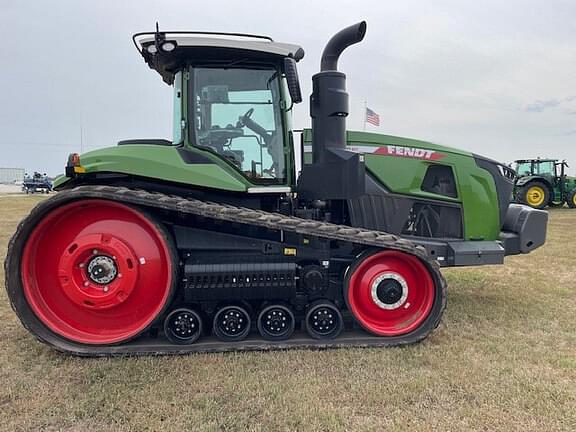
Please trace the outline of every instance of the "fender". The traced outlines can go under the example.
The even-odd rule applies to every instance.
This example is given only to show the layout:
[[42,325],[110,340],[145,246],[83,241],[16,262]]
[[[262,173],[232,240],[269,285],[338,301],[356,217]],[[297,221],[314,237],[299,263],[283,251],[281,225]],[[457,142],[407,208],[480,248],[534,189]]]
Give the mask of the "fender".
[[534,181],[542,182],[543,183],[550,189],[552,189],[552,186],[548,180],[544,178],[545,177],[530,175],[532,176],[527,176],[519,178],[516,183],[516,186],[519,187],[523,186]]

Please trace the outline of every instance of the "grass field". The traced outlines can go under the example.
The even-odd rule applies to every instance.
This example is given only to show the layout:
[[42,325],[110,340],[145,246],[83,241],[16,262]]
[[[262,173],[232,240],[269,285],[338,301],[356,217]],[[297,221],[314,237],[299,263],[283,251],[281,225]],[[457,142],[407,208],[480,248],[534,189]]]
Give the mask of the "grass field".
[[[276,430],[331,431],[343,430],[456,431],[576,431],[576,269],[576,210],[562,209],[552,211],[547,245],[529,256],[507,258],[507,266],[446,270],[449,286],[448,307],[441,327],[423,343],[404,348],[195,355],[179,357],[104,359],[81,359],[59,354],[41,344],[23,329],[10,307],[4,289],[0,293],[0,431],[59,430],[69,431]],[[41,197],[0,197],[0,255],[4,256],[9,239],[18,222]]]

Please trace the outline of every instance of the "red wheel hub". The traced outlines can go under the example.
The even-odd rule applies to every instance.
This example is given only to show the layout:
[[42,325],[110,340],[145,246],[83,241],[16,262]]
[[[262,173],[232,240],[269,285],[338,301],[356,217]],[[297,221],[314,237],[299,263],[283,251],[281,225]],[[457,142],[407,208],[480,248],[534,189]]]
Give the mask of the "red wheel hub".
[[135,286],[138,274],[136,265],[139,261],[128,245],[120,239],[110,235],[100,234],[89,234],[75,239],[65,250],[58,263],[60,284],[66,295],[79,306],[91,309],[107,309],[118,305],[128,299]]
[[435,294],[435,287],[433,279],[424,264],[416,257],[396,251],[382,251],[366,257],[353,268],[346,285],[346,296],[348,305],[352,313],[357,320],[366,330],[381,336],[396,336],[406,334],[418,328],[429,315],[433,306]]
[[135,336],[147,328],[163,309],[170,297],[172,282],[172,258],[164,237],[157,226],[135,209],[118,203],[102,200],[85,200],[71,203],[54,210],[45,217],[32,232],[24,249],[22,264],[22,279],[25,296],[32,310],[42,322],[54,332],[73,341],[88,344],[106,344],[122,342]]

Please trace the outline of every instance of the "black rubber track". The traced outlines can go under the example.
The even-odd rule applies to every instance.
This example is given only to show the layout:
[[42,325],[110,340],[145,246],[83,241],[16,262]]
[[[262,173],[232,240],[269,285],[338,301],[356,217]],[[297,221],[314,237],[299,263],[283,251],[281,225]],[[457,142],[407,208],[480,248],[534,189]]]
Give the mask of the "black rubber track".
[[[80,186],[73,189],[63,191],[37,205],[26,218],[21,221],[9,244],[5,264],[5,284],[12,307],[24,326],[41,341],[60,351],[81,356],[110,356],[178,354],[204,352],[247,351],[304,348],[324,348],[390,346],[416,343],[427,337],[439,324],[446,305],[446,283],[436,262],[428,257],[424,249],[407,240],[387,233],[297,218],[279,214],[186,198],[179,196],[112,186]],[[255,334],[240,342],[223,342],[211,337],[203,337],[192,345],[173,345],[161,335],[156,338],[141,336],[129,342],[118,345],[88,345],[72,342],[53,333],[38,320],[29,308],[22,291],[20,261],[23,248],[30,232],[45,215],[53,209],[70,202],[84,199],[104,199],[131,205],[143,209],[161,209],[177,213],[201,216],[212,219],[263,227],[277,231],[294,232],[314,237],[331,239],[383,249],[397,250],[418,257],[428,268],[438,290],[432,314],[417,331],[401,336],[385,338],[370,335],[360,329],[348,329],[334,340],[316,340],[301,332],[296,332],[291,339],[280,341],[268,341]]]

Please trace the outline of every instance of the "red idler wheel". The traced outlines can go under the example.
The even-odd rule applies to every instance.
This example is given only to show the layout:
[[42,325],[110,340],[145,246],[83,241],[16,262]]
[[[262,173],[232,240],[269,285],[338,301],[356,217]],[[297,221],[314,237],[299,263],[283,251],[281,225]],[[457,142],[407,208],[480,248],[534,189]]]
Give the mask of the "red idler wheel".
[[171,243],[163,228],[137,209],[111,201],[92,199],[68,203],[48,213],[32,231],[23,250],[21,273],[24,295],[31,309],[43,324],[55,333],[74,342],[89,344],[112,344],[126,341],[140,334],[162,313],[171,298],[175,267]]
[[428,269],[417,257],[397,251],[385,250],[366,256],[361,256],[357,262],[352,265],[348,272],[344,289],[344,294],[348,307],[359,324],[368,331],[379,336],[399,336],[413,332],[421,326],[431,313],[436,295],[436,289],[434,281]]

